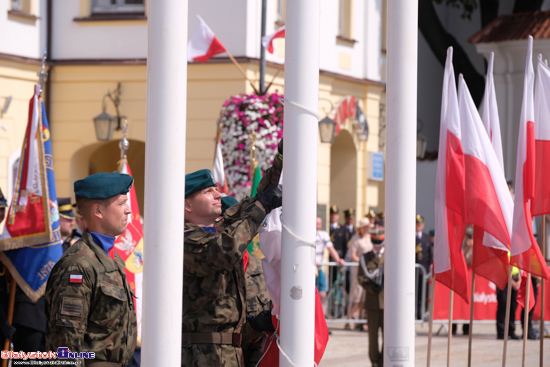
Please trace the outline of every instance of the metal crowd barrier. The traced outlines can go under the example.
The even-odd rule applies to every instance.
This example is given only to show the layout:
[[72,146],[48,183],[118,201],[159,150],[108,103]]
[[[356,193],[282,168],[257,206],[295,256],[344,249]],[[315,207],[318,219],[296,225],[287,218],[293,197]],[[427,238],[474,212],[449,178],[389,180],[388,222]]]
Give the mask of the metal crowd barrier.
[[[340,266],[335,262],[326,262],[319,264],[328,279],[328,285],[326,301],[324,305],[325,315],[327,323],[345,322],[351,324],[362,324],[367,322],[364,309],[360,309],[360,318],[348,318],[349,306],[349,289],[351,285],[351,280],[349,279],[351,272],[351,268],[359,266],[358,262],[346,262],[344,266]],[[421,282],[415,281],[415,310],[416,312],[416,303],[420,293],[420,308],[422,311],[419,316],[415,311],[415,323],[424,323],[429,321],[429,310],[428,303],[429,299],[428,295],[431,294],[432,278],[431,273],[426,272],[423,266],[419,264],[415,264],[415,279],[421,279]]]

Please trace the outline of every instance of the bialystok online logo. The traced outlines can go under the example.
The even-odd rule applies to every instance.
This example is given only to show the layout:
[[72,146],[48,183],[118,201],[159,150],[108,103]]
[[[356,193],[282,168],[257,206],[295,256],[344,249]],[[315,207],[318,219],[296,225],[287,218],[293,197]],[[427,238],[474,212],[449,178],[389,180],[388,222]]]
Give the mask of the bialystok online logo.
[[1,351],[1,359],[21,359],[25,360],[32,359],[95,359],[95,352],[72,352],[66,347],[59,347],[56,352],[48,351],[50,352],[25,352]]

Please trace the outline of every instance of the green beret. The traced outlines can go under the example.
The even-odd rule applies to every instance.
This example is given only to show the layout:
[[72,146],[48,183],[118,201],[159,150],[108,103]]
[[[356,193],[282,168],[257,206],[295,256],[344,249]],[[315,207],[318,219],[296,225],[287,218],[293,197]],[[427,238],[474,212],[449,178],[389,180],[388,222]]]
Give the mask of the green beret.
[[60,216],[70,220],[75,218],[75,216],[73,212],[73,206],[72,206],[70,198],[59,198],[57,199],[59,214]]
[[225,196],[221,198],[222,210],[222,215],[225,211],[225,210],[237,204],[238,202],[234,197],[230,196]]
[[208,169],[204,169],[191,173],[190,173],[185,176],[185,198],[187,198],[196,192],[209,187],[216,186],[211,171]]
[[133,183],[133,178],[129,175],[116,172],[108,173],[104,172],[100,172],[87,177],[74,183],[74,189],[75,195],[81,197],[89,199],[98,199],[100,200],[110,198],[122,194],[128,193]]

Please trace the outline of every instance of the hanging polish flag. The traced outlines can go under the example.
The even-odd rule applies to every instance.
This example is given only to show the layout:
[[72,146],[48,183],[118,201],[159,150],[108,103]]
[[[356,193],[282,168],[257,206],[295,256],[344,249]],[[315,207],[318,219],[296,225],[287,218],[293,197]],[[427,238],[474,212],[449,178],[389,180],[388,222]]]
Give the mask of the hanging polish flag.
[[223,159],[222,151],[220,142],[218,141],[216,145],[216,153],[212,173],[214,180],[217,184],[218,190],[221,194],[229,195],[229,191],[226,179],[225,179]]
[[534,81],[534,74],[532,62],[532,48],[533,38],[529,35],[524,84],[524,90],[518,138],[518,147],[515,182],[515,197],[513,223],[511,242],[511,264],[532,274],[548,280],[549,274],[547,266],[533,233],[533,220],[531,214],[530,202],[535,196],[535,125],[534,120],[535,116],[533,91]]
[[262,44],[266,49],[268,52],[273,54],[274,50],[273,44],[273,40],[277,38],[285,38],[285,26],[283,26],[280,28],[275,32],[269,35],[263,36],[262,39]]
[[[461,73],[459,77],[458,97],[459,111],[461,122],[461,142],[464,153],[465,169],[465,222],[474,224],[473,271],[493,282],[501,289],[505,287],[508,281],[508,272],[509,268],[508,255],[513,212],[513,203],[502,168],[487,134],[467,86]],[[485,242],[482,234],[490,236]]]
[[467,285],[466,262],[461,248],[465,230],[465,224],[463,220],[464,210],[465,178],[464,153],[462,149],[460,119],[452,58],[453,48],[448,47],[443,84],[439,152],[436,180],[435,207],[435,217],[434,270],[437,280],[455,292],[469,304]]
[[539,55],[537,73],[537,78],[535,88],[535,160],[536,164],[535,171],[535,194],[531,203],[531,211],[533,216],[537,216],[546,214],[550,214],[550,170],[547,169],[547,165],[550,160],[550,106],[548,102],[550,99],[550,68],[542,60],[542,55]]
[[194,32],[188,44],[188,61],[191,62],[196,61],[204,63],[214,56],[226,52],[225,48],[217,38],[213,32],[199,15],[196,16],[199,20],[199,25]]

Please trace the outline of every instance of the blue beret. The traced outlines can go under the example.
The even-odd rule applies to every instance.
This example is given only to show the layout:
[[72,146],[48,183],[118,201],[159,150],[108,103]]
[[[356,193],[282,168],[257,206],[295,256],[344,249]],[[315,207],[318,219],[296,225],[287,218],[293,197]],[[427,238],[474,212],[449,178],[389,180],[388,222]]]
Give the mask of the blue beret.
[[216,186],[211,171],[208,169],[204,169],[191,173],[190,173],[185,176],[185,198],[187,198],[196,192],[209,187]]
[[221,198],[222,210],[222,215],[225,211],[225,210],[237,204],[238,202],[234,197],[230,196],[225,196]]
[[122,194],[128,193],[133,183],[133,178],[129,175],[116,172],[108,173],[104,172],[100,172],[87,177],[74,183],[74,189],[75,195],[81,197],[89,199],[107,199]]
[[67,219],[73,219],[76,217],[75,216],[73,212],[73,206],[72,206],[70,198],[58,198],[57,200],[59,213],[61,217],[63,217]]

